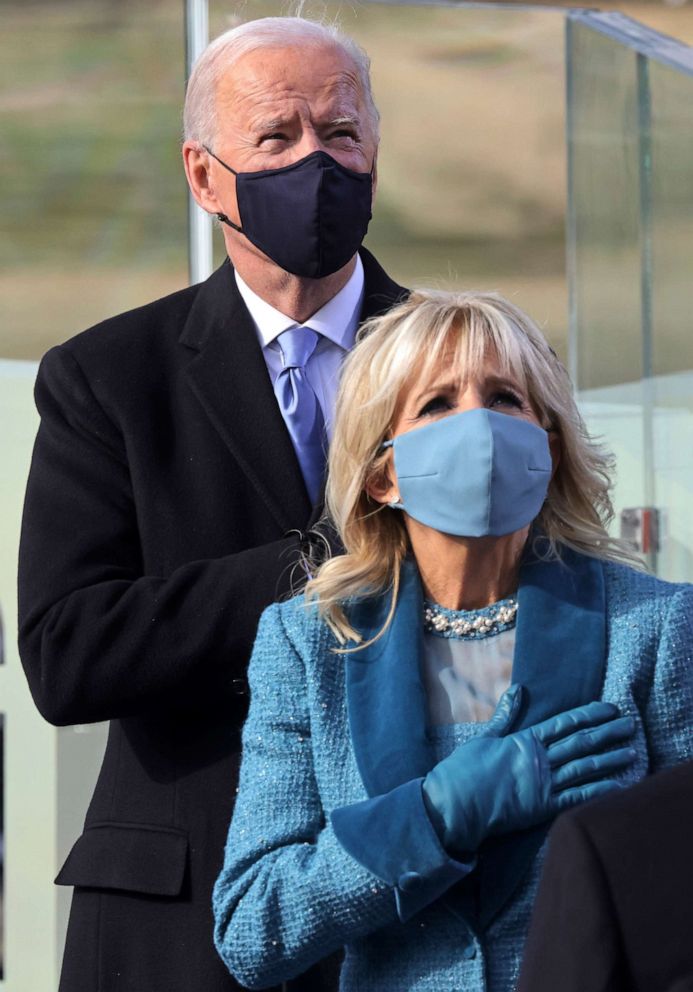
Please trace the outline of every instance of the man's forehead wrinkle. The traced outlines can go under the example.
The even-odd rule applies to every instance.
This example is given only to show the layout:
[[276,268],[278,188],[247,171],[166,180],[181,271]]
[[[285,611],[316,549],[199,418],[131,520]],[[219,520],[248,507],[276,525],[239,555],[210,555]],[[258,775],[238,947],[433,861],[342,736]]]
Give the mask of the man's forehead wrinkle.
[[[301,99],[315,100],[321,102],[360,99],[361,93],[358,82],[341,74],[331,78],[326,78],[321,85],[313,87],[308,91],[294,80],[261,78],[250,81],[246,80],[242,88],[236,89],[236,98],[246,102],[266,103],[275,101],[280,105],[288,100]],[[231,86],[232,91],[236,88]]]
[[362,102],[362,94],[360,81],[356,73],[342,67],[329,74],[317,85],[313,80],[307,88],[303,79],[290,75],[263,70],[262,66],[245,66],[234,75],[233,69],[221,79],[217,92],[217,98],[219,105],[232,112],[250,113],[256,121],[258,116],[281,120],[287,118],[287,106],[298,100],[306,101],[312,110],[331,102],[329,116],[349,116],[358,111]]
[[354,108],[342,105],[323,108],[310,101],[296,100],[289,105],[285,100],[282,113],[267,114],[268,107],[257,105],[249,109],[247,114],[235,115],[234,130],[256,137],[276,131],[284,131],[300,122],[300,126],[323,128],[344,125],[359,127],[364,124],[364,115],[357,112]]
[[248,122],[251,130],[258,132],[270,131],[292,123],[301,112],[316,123],[327,125],[358,124],[362,122],[362,116],[351,100],[340,99],[338,95],[333,99],[329,97],[324,106],[322,100],[314,101],[296,96],[293,100],[288,98],[279,100],[280,106],[275,109],[266,107],[264,103],[260,103],[254,108],[250,109]]

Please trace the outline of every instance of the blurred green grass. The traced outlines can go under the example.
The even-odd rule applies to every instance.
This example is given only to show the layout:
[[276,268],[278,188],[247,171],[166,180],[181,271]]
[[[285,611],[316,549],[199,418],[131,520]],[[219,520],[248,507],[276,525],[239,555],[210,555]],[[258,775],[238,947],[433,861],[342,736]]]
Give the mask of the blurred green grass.
[[[0,210],[0,355],[35,359],[51,345],[110,313],[142,303],[186,283],[186,190],[179,151],[184,55],[182,4],[177,0],[141,4],[126,0],[57,0],[50,3],[1,1],[0,175],[4,189]],[[561,94],[552,101],[551,179],[531,175],[538,148],[522,161],[491,151],[504,127],[511,127],[513,144],[520,133],[508,116],[521,120],[526,110],[504,106],[513,87],[522,103],[537,71],[562,81],[561,53],[535,60],[545,41],[547,22],[560,40],[560,16],[425,8],[325,4],[312,11],[338,17],[372,54],[375,92],[383,115],[383,143],[379,162],[380,182],[374,219],[366,242],[396,277],[408,283],[474,284],[513,291],[519,279],[553,276],[557,299],[563,278]],[[236,22],[286,9],[275,3],[254,0],[235,7],[212,3],[211,32],[213,36]],[[560,326],[564,306],[560,301],[551,317]],[[217,235],[217,260],[224,249]]]
[[18,269],[30,264],[70,269],[82,261],[90,265],[185,265],[186,189],[179,163],[180,104],[183,94],[182,64],[183,42],[179,4],[122,5],[121,16],[114,20],[111,3],[63,3],[23,6],[4,3],[1,54],[3,82],[0,100],[0,126],[3,136],[0,167],[5,192],[0,210],[0,262],[3,268]]

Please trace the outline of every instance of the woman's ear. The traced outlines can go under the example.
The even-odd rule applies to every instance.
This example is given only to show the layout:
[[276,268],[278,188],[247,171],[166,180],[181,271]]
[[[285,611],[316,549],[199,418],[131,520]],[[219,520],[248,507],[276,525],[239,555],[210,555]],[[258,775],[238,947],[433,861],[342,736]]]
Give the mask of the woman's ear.
[[399,492],[397,484],[391,479],[394,475],[391,459],[388,459],[387,463],[378,471],[373,474],[367,481],[365,485],[365,491],[369,497],[379,503],[385,504],[399,500]]
[[552,464],[552,469],[551,478],[553,478],[560,462],[562,453],[562,446],[560,436],[556,430],[552,429],[548,431],[548,438],[550,453]]

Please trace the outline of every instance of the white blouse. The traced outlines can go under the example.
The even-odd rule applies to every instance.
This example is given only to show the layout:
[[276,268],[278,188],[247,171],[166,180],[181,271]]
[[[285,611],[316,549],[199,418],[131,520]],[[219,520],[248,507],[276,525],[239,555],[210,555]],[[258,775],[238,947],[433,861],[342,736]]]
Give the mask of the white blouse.
[[427,697],[429,726],[488,721],[492,715],[500,696],[510,686],[515,639],[515,627],[485,637],[470,639],[443,637],[431,632],[424,632],[424,665],[423,676]]

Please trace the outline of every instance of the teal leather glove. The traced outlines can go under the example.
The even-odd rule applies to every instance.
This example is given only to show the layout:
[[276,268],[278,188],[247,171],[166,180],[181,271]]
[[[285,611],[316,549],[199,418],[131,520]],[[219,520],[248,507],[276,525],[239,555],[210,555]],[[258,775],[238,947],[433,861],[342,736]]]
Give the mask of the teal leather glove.
[[461,745],[448,757],[435,766],[423,780],[423,792],[427,811],[446,851],[475,852],[487,836],[525,829],[545,821],[560,811],[619,787],[619,783],[608,778],[631,764],[637,753],[627,746],[604,752],[627,741],[633,734],[636,725],[631,717],[620,717],[617,706],[604,702],[594,702],[567,711],[529,728],[513,733],[508,733],[520,705],[522,686],[514,685],[502,696],[490,725],[483,734]]

